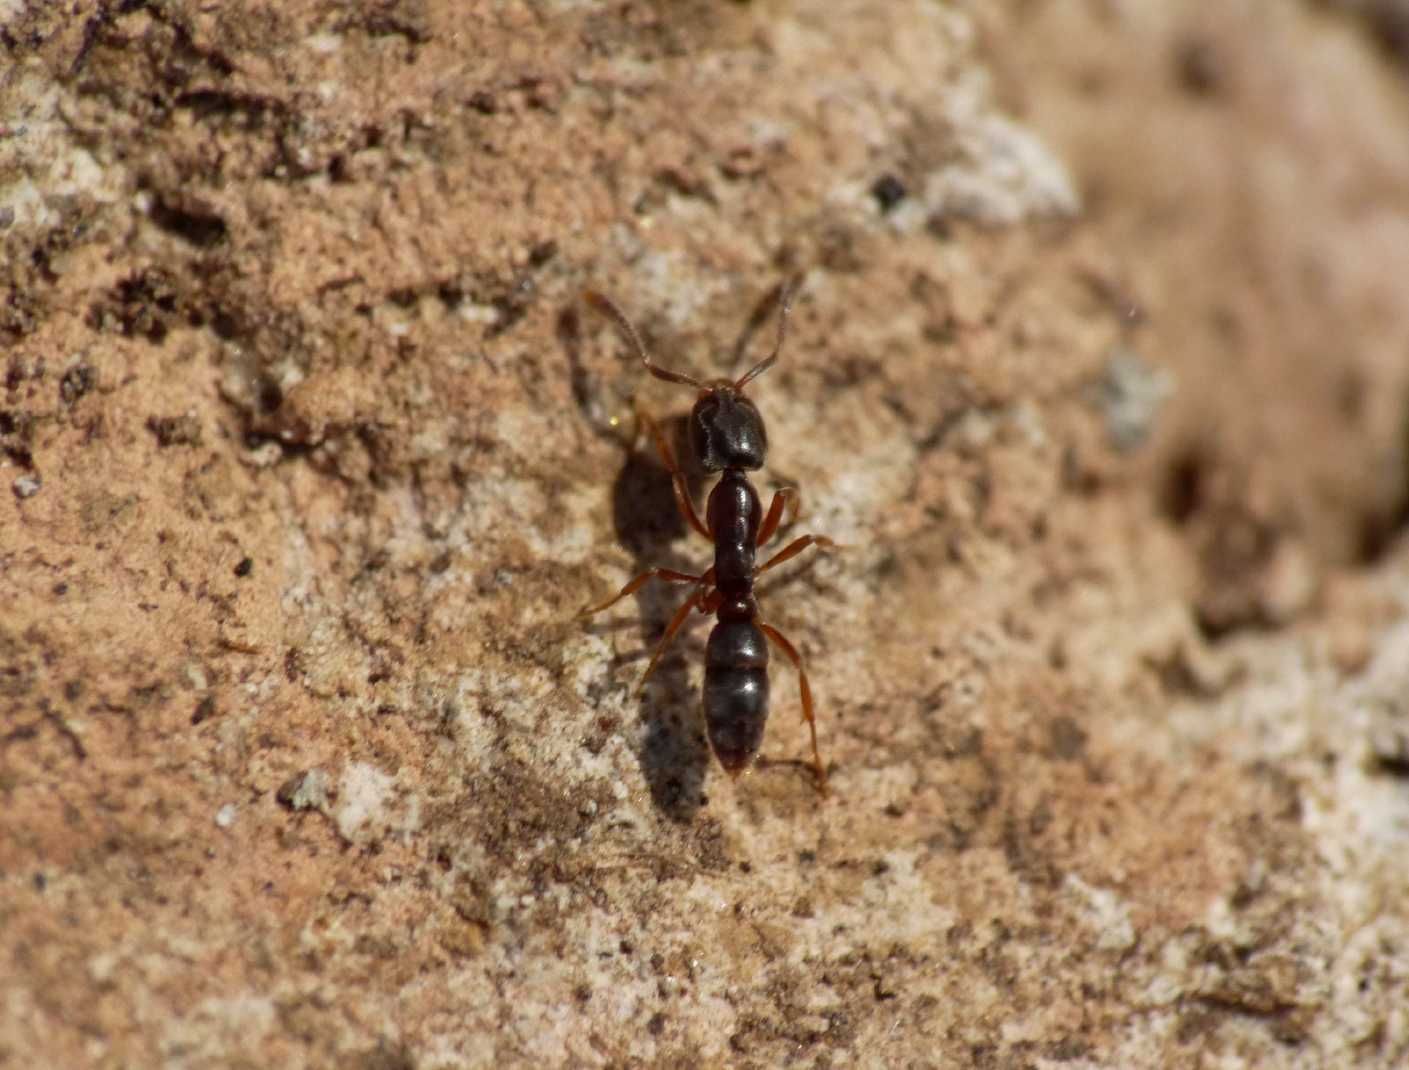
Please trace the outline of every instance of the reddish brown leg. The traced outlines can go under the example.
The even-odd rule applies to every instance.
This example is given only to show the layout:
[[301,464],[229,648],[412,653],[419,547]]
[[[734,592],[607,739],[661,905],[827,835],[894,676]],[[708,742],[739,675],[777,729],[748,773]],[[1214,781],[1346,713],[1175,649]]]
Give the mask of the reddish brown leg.
[[799,679],[803,715],[810,732],[817,786],[819,793],[825,797],[828,793],[828,784],[825,769],[821,760],[818,745],[812,694],[800,654],[793,644],[776,629],[761,620],[754,621],[771,641],[783,651],[795,666]]
[[805,535],[796,539],[770,558],[767,562],[755,570],[755,576],[760,575],[775,566],[783,563],[801,553],[810,546],[815,544],[820,548],[830,550],[841,548],[839,544],[824,536],[814,535]]
[[654,669],[668,646],[688,616],[692,608],[699,604],[703,589],[697,588],[679,608],[669,623],[661,640],[649,664],[636,689],[635,694],[640,695]]
[[762,546],[770,540],[780,527],[785,507],[791,505],[788,524],[796,521],[800,505],[800,493],[796,487],[784,487],[775,492],[767,514],[759,530],[756,540],[756,546]]
[[618,594],[603,602],[583,609],[576,615],[580,618],[593,615],[608,608],[617,602],[640,589],[651,578],[658,577],[671,582],[687,582],[698,583],[702,581],[703,577],[684,573],[661,567],[655,567],[637,576],[621,589]]
[[705,538],[712,541],[712,537],[709,530],[699,517],[690,498],[684,474],[677,463],[665,435],[654,419],[639,408],[636,415],[654,439],[662,461],[671,476],[676,503],[682,515],[693,529]]

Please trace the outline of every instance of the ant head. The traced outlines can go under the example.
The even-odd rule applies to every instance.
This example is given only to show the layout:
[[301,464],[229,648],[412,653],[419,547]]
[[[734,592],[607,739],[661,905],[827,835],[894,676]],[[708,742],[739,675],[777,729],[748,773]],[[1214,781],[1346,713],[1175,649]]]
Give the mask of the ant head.
[[758,470],[764,464],[767,447],[767,436],[762,416],[751,400],[744,396],[738,385],[727,380],[717,380],[704,386],[690,414],[689,429],[690,443],[702,468],[710,472],[726,469]]
[[701,465],[707,472],[728,469],[758,470],[764,464],[767,447],[767,437],[761,413],[743,393],[745,386],[777,361],[784,342],[791,297],[796,287],[794,283],[780,289],[777,339],[772,353],[736,381],[720,379],[707,382],[661,367],[652,361],[633,326],[617,306],[600,294],[589,291],[583,296],[592,307],[614,321],[635,349],[650,373],[661,380],[697,387],[699,394],[691,413],[689,432],[692,446]]

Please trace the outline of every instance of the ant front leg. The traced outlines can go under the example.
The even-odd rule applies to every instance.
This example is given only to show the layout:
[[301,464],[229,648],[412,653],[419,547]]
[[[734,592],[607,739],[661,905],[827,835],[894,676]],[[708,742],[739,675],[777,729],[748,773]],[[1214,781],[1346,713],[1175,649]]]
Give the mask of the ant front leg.
[[775,492],[768,511],[757,535],[755,546],[762,546],[768,542],[780,528],[785,508],[790,507],[787,524],[793,524],[797,519],[800,508],[800,493],[797,487],[788,486],[781,488]]
[[829,791],[826,773],[819,751],[812,694],[800,653],[792,643],[775,628],[761,620],[756,620],[757,625],[767,636],[792,662],[798,674],[803,717],[809,727],[817,789],[822,796],[826,797]]
[[638,420],[643,424],[654,439],[662,462],[671,476],[676,504],[682,516],[693,529],[706,539],[712,541],[712,536],[708,528],[698,516],[689,493],[685,476],[678,464],[663,432],[658,423],[648,414],[638,408],[637,413]]

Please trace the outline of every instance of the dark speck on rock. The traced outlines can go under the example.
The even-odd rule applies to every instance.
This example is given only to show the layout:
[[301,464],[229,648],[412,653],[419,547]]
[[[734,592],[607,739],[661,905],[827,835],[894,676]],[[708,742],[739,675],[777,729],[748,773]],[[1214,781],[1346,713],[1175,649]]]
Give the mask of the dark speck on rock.
[[872,184],[870,192],[877,202],[881,212],[885,214],[894,209],[907,194],[906,188],[899,178],[892,174],[888,173],[879,178]]

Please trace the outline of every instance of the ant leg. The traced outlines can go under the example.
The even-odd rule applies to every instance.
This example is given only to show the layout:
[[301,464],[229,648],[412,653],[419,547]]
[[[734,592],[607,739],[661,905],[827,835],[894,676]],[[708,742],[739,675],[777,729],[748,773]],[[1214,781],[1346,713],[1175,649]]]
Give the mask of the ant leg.
[[793,644],[776,629],[763,621],[756,619],[758,626],[787,656],[792,662],[798,674],[799,679],[803,716],[809,728],[818,792],[825,797],[828,793],[827,777],[819,752],[812,694],[801,656]]
[[810,546],[816,544],[819,548],[828,550],[841,549],[841,545],[824,536],[814,535],[805,535],[798,538],[774,555],[763,565],[755,569],[755,577],[776,566],[800,554]]
[[671,582],[683,582],[700,583],[703,577],[692,575],[661,567],[655,567],[637,576],[622,588],[617,595],[601,603],[584,608],[578,612],[577,617],[581,618],[593,615],[606,609],[638,590],[653,577],[658,577]]
[[690,526],[707,540],[713,540],[709,530],[699,517],[690,498],[684,474],[677,463],[667,440],[660,427],[650,415],[639,409],[637,413],[638,419],[647,429],[654,439],[662,461],[671,476],[676,503],[682,515]]
[[767,514],[759,530],[755,546],[761,546],[768,542],[779,529],[785,508],[790,505],[790,513],[787,523],[791,524],[796,521],[800,507],[800,493],[796,487],[782,487],[775,492]]
[[691,610],[699,604],[703,590],[698,586],[688,599],[681,605],[669,623],[653,656],[634,693],[639,696],[642,692],[649,678],[666,649],[688,616]]

